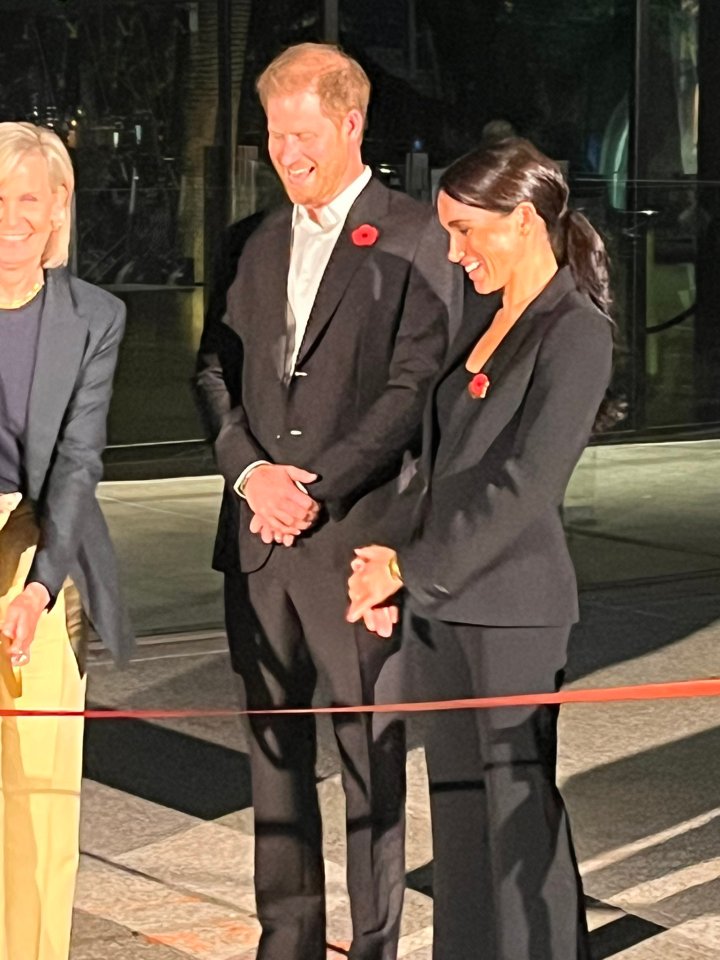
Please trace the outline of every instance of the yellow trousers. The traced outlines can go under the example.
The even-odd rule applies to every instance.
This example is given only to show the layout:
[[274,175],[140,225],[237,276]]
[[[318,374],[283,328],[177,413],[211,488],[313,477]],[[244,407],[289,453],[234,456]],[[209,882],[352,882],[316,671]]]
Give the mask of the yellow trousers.
[[[79,854],[79,829],[83,718],[1,717],[0,722],[0,960],[68,960],[73,901]],[[69,583],[50,612],[42,615],[31,649],[29,665],[13,670],[6,652],[8,643],[4,638],[0,658],[0,709],[46,709],[79,710],[84,708],[86,680],[82,678],[69,640],[74,618],[81,616],[75,591]],[[10,601],[22,591],[37,542],[37,530],[31,508],[21,504],[0,531],[0,625]]]

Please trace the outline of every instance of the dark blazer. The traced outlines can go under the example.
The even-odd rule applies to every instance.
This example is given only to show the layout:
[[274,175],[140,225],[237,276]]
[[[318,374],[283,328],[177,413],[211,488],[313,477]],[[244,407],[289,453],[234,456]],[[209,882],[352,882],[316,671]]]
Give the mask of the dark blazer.
[[[256,460],[293,464],[319,474],[309,493],[325,505],[325,517],[337,523],[321,522],[311,534],[342,546],[339,554],[367,538],[368,525],[377,520],[391,495],[391,480],[399,474],[404,451],[419,441],[419,426],[427,390],[444,356],[451,316],[459,312],[461,281],[446,259],[447,240],[429,208],[372,180],[357,198],[331,256],[315,300],[291,382],[283,382],[287,344],[287,278],[290,254],[292,209],[288,206],[267,216],[245,244],[228,298],[226,322],[232,341],[214,325],[207,326],[200,349],[197,389],[203,399],[209,431],[217,434],[215,453],[228,490],[223,503],[214,563],[220,570],[260,568],[273,548],[248,531],[251,514],[246,503],[230,490],[244,468]],[[380,234],[372,246],[355,246],[350,233],[361,224],[374,224]]]
[[55,598],[69,575],[75,582],[91,624],[118,661],[126,660],[132,648],[132,634],[120,594],[116,560],[103,516],[94,495],[103,472],[101,456],[106,440],[106,422],[118,349],[124,331],[125,307],[116,297],[69,274],[66,268],[48,269],[24,447],[28,498],[34,503],[41,537],[27,581],[40,581]]
[[[559,513],[568,481],[589,438],[593,423],[610,379],[612,360],[611,321],[577,288],[569,267],[560,270],[509,332],[485,366],[491,385],[484,399],[473,399],[467,390],[458,395],[450,417],[438,425],[434,398],[445,375],[467,356],[477,335],[458,334],[433,392],[425,416],[423,453],[418,478],[416,532],[410,542],[399,550],[400,569],[415,606],[433,619],[484,625],[564,625],[575,621],[578,613],[576,580]],[[498,297],[485,298],[490,319],[500,303]]]

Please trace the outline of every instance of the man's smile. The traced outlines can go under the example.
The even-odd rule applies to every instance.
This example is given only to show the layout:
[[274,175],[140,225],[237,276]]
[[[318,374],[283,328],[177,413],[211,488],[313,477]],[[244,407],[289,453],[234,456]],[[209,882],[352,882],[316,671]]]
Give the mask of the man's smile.
[[298,184],[304,182],[314,173],[315,169],[314,165],[308,165],[303,167],[285,168],[286,175],[289,181],[294,184]]

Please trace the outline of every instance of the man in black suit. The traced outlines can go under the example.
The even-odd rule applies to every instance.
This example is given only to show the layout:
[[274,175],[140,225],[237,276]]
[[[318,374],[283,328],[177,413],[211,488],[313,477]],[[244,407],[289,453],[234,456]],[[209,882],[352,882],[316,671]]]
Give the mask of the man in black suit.
[[[293,205],[266,216],[244,244],[223,323],[207,323],[200,352],[197,387],[216,440],[217,461],[226,483],[214,563],[226,576],[226,618],[233,664],[244,680],[249,708],[309,707],[319,674],[334,704],[373,704],[377,679],[393,645],[344,620],[347,570],[354,546],[367,541],[398,484],[404,454],[417,443],[425,394],[445,351],[449,319],[460,296],[432,210],[374,180],[360,155],[370,83],[360,65],[332,46],[303,43],[279,56],[259,78],[258,89],[268,118],[269,154]],[[315,782],[316,739],[313,717],[253,717],[251,750],[256,844],[255,880],[258,913],[263,929],[258,955],[259,960],[324,960],[326,953],[322,831]],[[348,879],[353,927],[353,960],[390,960],[396,956],[404,883],[403,840],[404,736],[398,719],[346,714],[334,719],[347,806]]]

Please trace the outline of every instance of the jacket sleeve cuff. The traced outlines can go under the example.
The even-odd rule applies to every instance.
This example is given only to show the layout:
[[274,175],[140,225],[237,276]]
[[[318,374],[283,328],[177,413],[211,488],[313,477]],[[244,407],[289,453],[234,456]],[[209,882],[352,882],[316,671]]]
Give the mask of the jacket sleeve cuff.
[[266,460],[257,460],[248,465],[241,473],[233,485],[233,489],[236,494],[243,499],[246,499],[244,495],[244,487],[250,475],[255,468],[261,465],[267,464],[270,462]]

